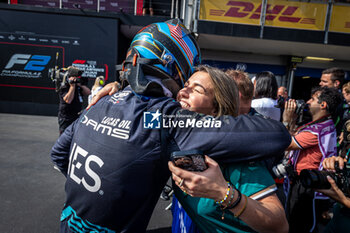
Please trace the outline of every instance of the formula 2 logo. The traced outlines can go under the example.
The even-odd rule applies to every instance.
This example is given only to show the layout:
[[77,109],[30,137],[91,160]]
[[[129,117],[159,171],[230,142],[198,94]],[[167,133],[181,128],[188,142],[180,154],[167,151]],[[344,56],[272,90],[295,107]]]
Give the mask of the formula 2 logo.
[[5,65],[5,69],[10,69],[15,65],[17,64],[21,65],[25,65],[24,70],[27,71],[41,71],[45,69],[45,67],[49,62],[51,58],[51,56],[40,55],[22,54],[13,54],[6,66]]

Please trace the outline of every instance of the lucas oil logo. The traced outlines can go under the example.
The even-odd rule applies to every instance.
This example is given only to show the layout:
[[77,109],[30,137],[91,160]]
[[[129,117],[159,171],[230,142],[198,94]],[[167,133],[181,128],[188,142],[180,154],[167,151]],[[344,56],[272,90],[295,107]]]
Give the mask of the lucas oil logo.
[[84,115],[81,121],[82,124],[88,127],[101,134],[111,136],[117,138],[126,140],[129,139],[131,121],[129,120],[123,120],[118,118],[108,117],[107,116],[103,118],[101,122],[96,121],[92,119],[90,119],[85,115]]

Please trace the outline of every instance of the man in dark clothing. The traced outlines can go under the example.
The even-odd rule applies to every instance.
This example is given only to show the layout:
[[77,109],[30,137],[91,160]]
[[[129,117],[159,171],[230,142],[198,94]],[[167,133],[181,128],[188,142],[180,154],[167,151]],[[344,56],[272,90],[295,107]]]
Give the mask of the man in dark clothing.
[[252,161],[278,155],[289,145],[291,138],[283,125],[275,121],[257,117],[243,116],[235,118],[230,116],[215,118],[182,109],[180,104],[168,96],[175,96],[178,90],[194,71],[194,66],[200,62],[200,53],[197,43],[180,21],[176,19],[161,23],[152,24],[144,28],[135,36],[123,66],[124,73],[123,77],[130,85],[113,95],[102,98],[98,103],[82,114],[80,118],[68,127],[52,148],[51,157],[58,168],[67,176],[66,187],[66,203],[61,216],[61,232],[144,232],[160,194],[170,175],[167,164],[170,151],[200,149],[220,162]]
[[[86,96],[90,94],[90,89],[82,82],[80,77],[70,76],[66,82],[65,80],[65,76],[62,85],[58,91],[59,99],[59,106],[58,117],[59,131],[61,135],[65,129],[79,117],[79,114],[82,108],[83,96],[84,95]],[[68,70],[66,74],[67,76],[70,72]],[[68,69],[77,69],[69,67]]]
[[[326,86],[330,88],[335,88],[340,92],[345,79],[345,74],[344,70],[341,69],[336,67],[334,67],[322,71],[322,74],[319,85],[322,86]],[[336,127],[337,135],[338,137],[341,133],[343,124],[344,124],[343,117],[345,110],[346,102],[343,100],[339,105],[334,113],[332,113],[332,118]]]

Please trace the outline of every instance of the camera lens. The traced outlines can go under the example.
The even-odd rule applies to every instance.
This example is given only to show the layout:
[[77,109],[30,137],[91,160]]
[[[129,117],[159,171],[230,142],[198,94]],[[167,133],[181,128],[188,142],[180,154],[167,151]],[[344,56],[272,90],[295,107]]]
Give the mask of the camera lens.
[[285,169],[285,165],[283,164],[280,164],[276,165],[276,166],[272,168],[272,170],[274,174],[277,178],[283,178],[286,174],[287,176],[287,171]]
[[330,175],[329,172],[324,171],[312,170],[305,169],[301,171],[300,176],[300,180],[302,184],[305,188],[312,188],[325,189],[329,189],[330,187],[330,185],[326,177],[328,175]]

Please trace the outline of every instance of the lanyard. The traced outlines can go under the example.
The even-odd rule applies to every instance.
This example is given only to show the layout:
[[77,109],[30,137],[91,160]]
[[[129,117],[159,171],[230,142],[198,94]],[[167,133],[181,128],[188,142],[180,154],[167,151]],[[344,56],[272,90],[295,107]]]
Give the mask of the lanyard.
[[331,115],[329,114],[317,120],[313,121],[310,122],[297,128],[296,132],[298,132],[313,124],[315,124],[323,122],[327,120],[331,119]]

